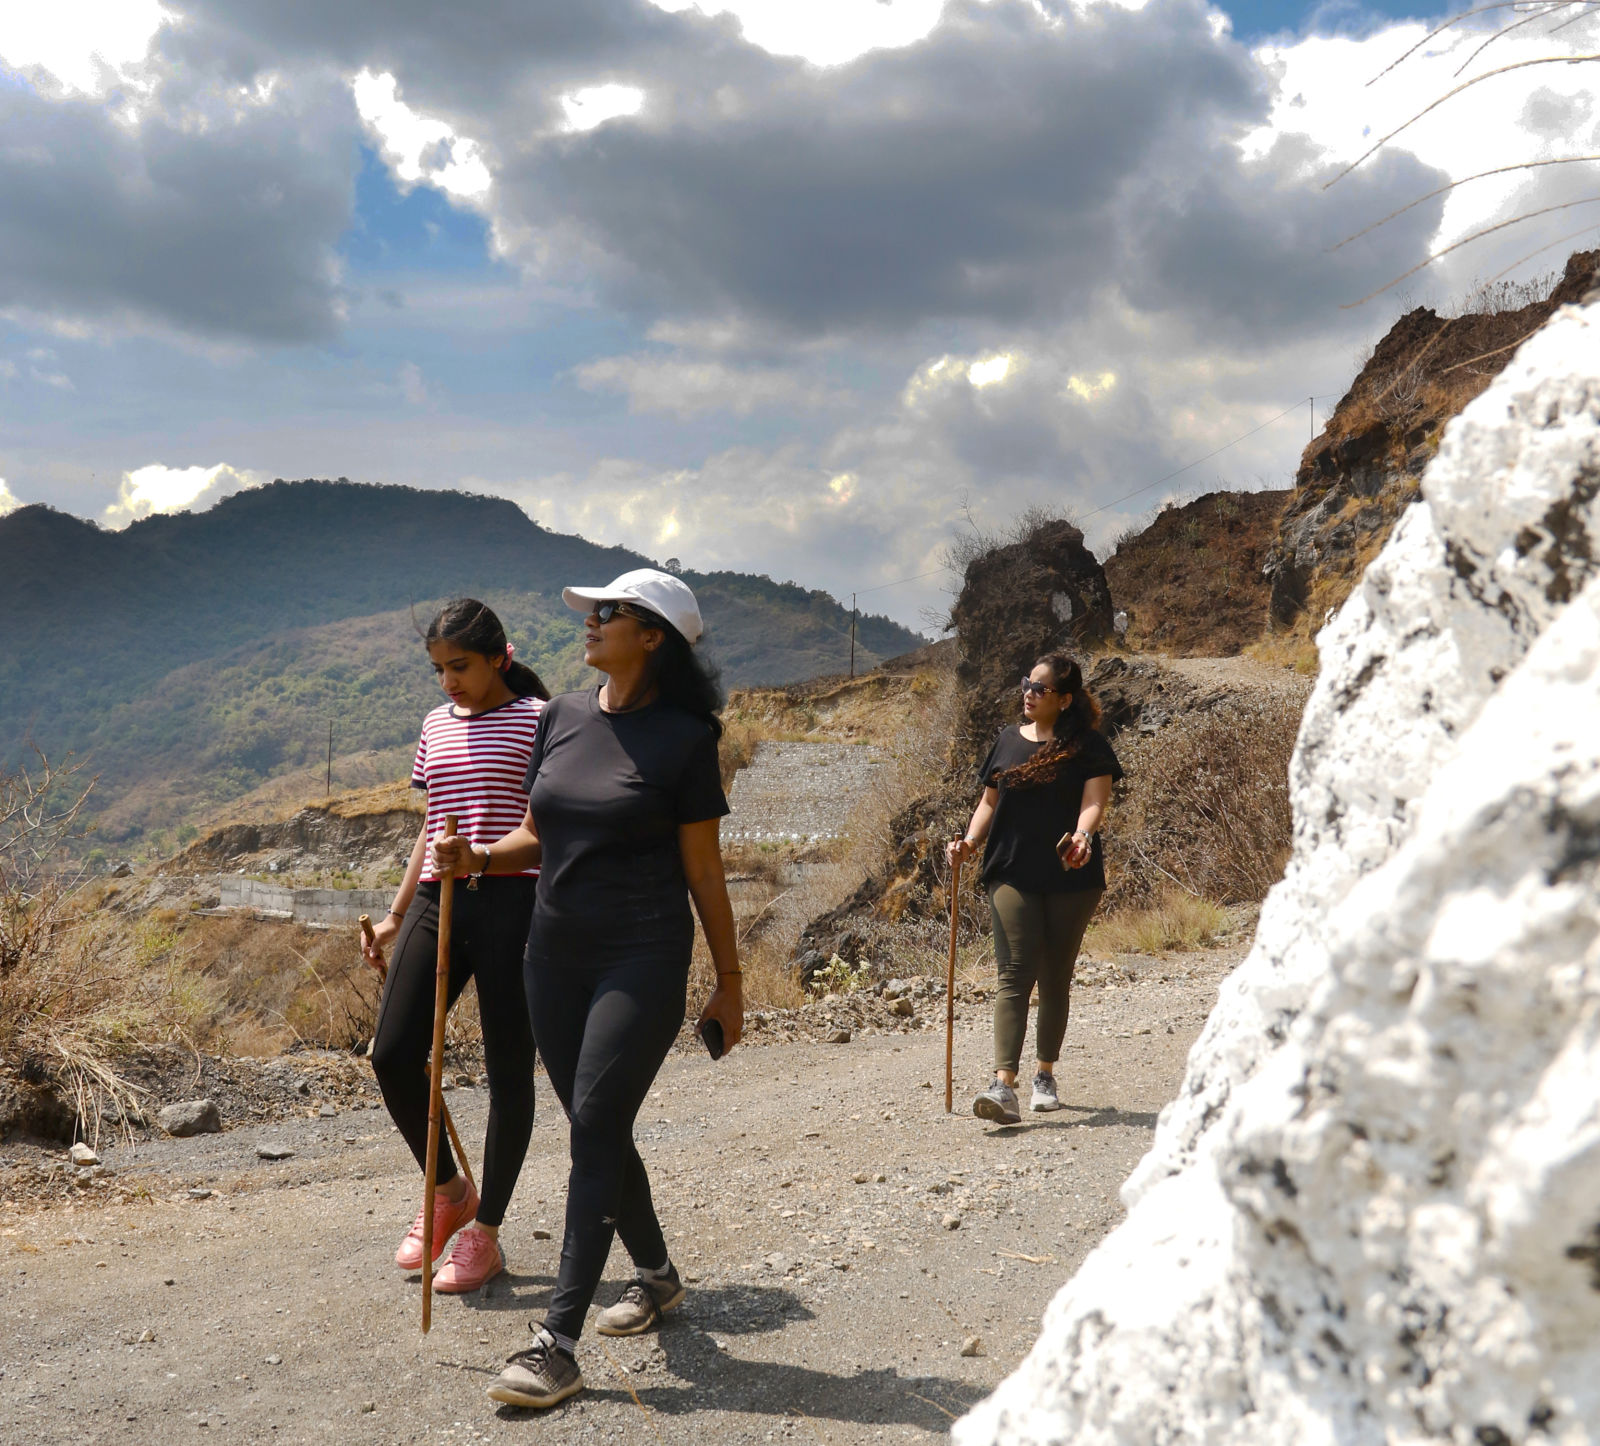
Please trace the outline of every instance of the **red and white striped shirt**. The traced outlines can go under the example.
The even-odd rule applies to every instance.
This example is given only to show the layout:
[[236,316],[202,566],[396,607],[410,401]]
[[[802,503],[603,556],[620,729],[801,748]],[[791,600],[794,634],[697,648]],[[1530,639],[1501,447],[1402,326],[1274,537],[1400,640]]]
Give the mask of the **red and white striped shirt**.
[[[478,846],[491,845],[522,823],[528,804],[524,781],[544,703],[535,697],[520,697],[473,717],[457,715],[448,703],[429,712],[422,728],[411,779],[412,786],[427,791],[427,846],[421,880],[436,881],[441,877],[432,862],[431,845],[444,834],[445,816],[456,815],[458,835]],[[538,876],[537,866],[520,871],[525,876]]]

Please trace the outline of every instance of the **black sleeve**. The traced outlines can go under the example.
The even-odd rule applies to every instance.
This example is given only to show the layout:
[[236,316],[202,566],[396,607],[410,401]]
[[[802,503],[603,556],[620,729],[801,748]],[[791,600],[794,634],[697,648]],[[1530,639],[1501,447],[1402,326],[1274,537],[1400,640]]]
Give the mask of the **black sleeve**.
[[529,760],[523,780],[523,794],[529,796],[542,759],[546,732],[553,715],[554,706],[553,701],[546,703],[539,716]]
[[730,810],[721,784],[716,740],[708,727],[693,747],[673,795],[673,818],[679,824],[699,822],[726,815]]
[[1080,752],[1080,760],[1085,778],[1093,778],[1108,775],[1115,781],[1124,778],[1124,771],[1111,746],[1099,731],[1090,731]]
[[997,760],[1005,734],[1003,730],[993,744],[978,771],[979,784],[985,788],[995,786],[994,776],[1004,766]]

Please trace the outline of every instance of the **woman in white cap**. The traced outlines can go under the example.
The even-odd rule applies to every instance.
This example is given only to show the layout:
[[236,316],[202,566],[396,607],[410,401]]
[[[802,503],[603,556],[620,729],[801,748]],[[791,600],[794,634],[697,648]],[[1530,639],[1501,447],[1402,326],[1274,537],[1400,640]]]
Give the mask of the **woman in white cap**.
[[601,1334],[633,1335],[650,1329],[685,1296],[653,1207],[646,1171],[632,1138],[633,1122],[684,1019],[695,903],[718,977],[700,1017],[699,1029],[714,1057],[736,1044],[742,1034],[743,1006],[735,931],[720,858],[719,818],[728,811],[717,764],[720,696],[714,674],[693,650],[703,628],[693,593],[678,577],[639,568],[602,587],[564,589],[566,604],[587,615],[583,660],[606,676],[598,688],[557,696],[546,705],[528,771],[529,809],[523,825],[486,849],[453,839],[439,843],[436,853],[459,873],[510,872],[541,865],[524,973],[533,1031],[553,1088],[569,1116],[571,1160],[564,1238],[556,1290],[531,1347],[513,1355],[488,1392],[497,1401],[528,1407],[552,1406],[583,1387],[574,1347],[617,1234],[635,1263],[636,1279],[596,1321]]

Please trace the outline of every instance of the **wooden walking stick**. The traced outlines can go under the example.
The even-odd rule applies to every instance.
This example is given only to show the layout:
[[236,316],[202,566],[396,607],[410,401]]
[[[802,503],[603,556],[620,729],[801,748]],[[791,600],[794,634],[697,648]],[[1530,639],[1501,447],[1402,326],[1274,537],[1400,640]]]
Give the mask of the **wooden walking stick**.
[[[448,1000],[450,937],[453,919],[453,873],[447,872],[440,879],[437,954],[427,1142],[426,1146],[423,1249],[422,1332],[427,1334],[431,1327],[431,1303],[433,1268],[432,1238],[440,1127],[443,1110],[442,1088],[444,1047]],[[455,836],[457,824],[456,816],[445,816],[445,836]]]
[[958,857],[952,865],[950,912],[950,935],[947,977],[945,1099],[946,1113],[953,1113],[953,1036],[955,971],[957,947],[958,901],[961,863]]
[[[461,1169],[471,1187],[477,1189],[472,1175],[468,1158],[447,1105],[442,1104],[444,1124]],[[375,949],[375,934],[370,915],[363,913],[358,919],[364,940]],[[387,981],[387,965],[379,954],[380,983]]]

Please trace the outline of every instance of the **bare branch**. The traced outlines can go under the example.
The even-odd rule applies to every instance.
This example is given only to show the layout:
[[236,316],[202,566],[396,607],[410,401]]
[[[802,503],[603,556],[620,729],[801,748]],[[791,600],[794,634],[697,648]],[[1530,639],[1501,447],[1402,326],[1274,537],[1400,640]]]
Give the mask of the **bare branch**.
[[1587,53],[1578,55],[1540,57],[1511,63],[1494,69],[1461,84],[1433,101],[1406,121],[1384,136],[1325,185],[1325,191],[1356,169],[1391,140],[1435,109],[1462,92],[1495,77],[1525,68],[1553,63],[1576,64],[1600,60],[1600,54]]
[[1421,204],[1471,181],[1520,170],[1577,163],[1600,162],[1600,153],[1589,155],[1519,163],[1493,168],[1458,179],[1431,191],[1330,247],[1330,252],[1335,251],[1352,241],[1358,239]]
[[1515,9],[1526,0],[1498,0],[1498,2],[1470,9],[1450,17],[1425,35],[1382,71],[1370,78],[1366,85],[1370,87],[1413,55],[1435,37],[1464,20],[1480,14],[1502,9]]
[[1490,234],[1533,219],[1542,215],[1600,201],[1598,195],[1521,214],[1508,220],[1481,229],[1432,254],[1406,272],[1355,302],[1342,304],[1341,310],[1362,305],[1387,291],[1429,265],[1463,246]]
[[1520,258],[1488,279],[1491,283],[1500,279],[1534,257],[1586,234],[1597,228],[1592,223],[1541,246]]
[[[1563,9],[1569,8],[1571,0],[1563,0],[1563,3],[1555,3],[1522,19],[1503,26],[1480,44],[1453,74],[1459,77],[1483,51],[1496,41],[1515,30],[1524,26],[1549,17]],[[1580,13],[1574,20],[1583,18],[1583,14],[1588,12],[1591,7],[1585,3]]]

